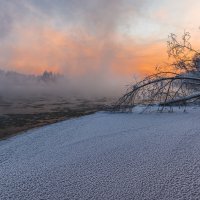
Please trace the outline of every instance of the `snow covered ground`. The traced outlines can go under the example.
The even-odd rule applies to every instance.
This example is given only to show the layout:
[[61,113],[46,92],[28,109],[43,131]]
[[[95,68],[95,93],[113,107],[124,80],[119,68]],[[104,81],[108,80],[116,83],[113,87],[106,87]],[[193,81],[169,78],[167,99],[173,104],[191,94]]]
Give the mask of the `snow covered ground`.
[[0,142],[0,199],[5,200],[9,199],[18,200],[50,199],[54,200],[59,199],[114,199],[134,199],[138,200],[143,199],[187,199],[200,199],[200,108],[190,108],[187,113],[180,112],[170,113],[146,113],[142,114],[134,113],[120,113],[116,114],[104,113],[97,113],[92,115],[66,121],[29,131],[25,133]]

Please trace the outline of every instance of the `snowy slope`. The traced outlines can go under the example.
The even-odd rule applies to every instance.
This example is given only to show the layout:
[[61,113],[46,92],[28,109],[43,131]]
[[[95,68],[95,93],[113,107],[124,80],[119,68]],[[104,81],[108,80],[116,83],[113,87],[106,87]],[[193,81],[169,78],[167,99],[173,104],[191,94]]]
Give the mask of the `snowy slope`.
[[200,109],[191,109],[186,113],[179,112],[175,113],[155,113],[137,114],[139,113],[119,114],[99,113],[92,115],[66,121],[30,131],[26,133],[0,142],[0,199],[5,200],[9,199],[18,200],[50,199],[54,200],[59,199],[134,199],[138,200],[143,199],[200,199]]

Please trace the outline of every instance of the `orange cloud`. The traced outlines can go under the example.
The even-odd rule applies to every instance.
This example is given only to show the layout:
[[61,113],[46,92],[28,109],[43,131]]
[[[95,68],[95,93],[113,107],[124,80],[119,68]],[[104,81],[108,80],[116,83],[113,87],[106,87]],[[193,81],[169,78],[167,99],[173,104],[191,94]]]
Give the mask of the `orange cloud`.
[[114,39],[110,40],[97,38],[94,36],[81,32],[79,33],[79,37],[70,33],[59,31],[49,27],[32,27],[25,30],[18,30],[16,43],[9,47],[9,54],[11,51],[11,56],[6,62],[7,66],[11,69],[25,73],[41,73],[46,70],[57,72],[66,73],[72,76],[77,76],[93,72],[98,73],[100,72],[105,73],[108,71],[114,74],[126,76],[136,73],[145,74],[151,73],[155,65],[159,63],[165,59],[165,44],[156,43],[154,44],[137,44],[132,40],[127,39],[122,42],[119,37],[113,36]]
[[166,61],[167,57],[165,43],[163,45],[162,41],[161,43],[149,44],[132,44],[130,43],[124,44],[122,48],[118,53],[116,57],[116,61],[114,62],[113,63],[113,70],[120,74],[125,75],[133,75],[134,73],[138,73],[141,75],[146,75],[154,72],[156,65],[160,64],[164,61]]
[[12,55],[7,62],[10,67],[15,70],[27,73],[40,73],[45,70],[49,70],[57,72],[61,72],[66,71],[71,74],[79,74],[84,73],[92,64],[92,68],[95,68],[100,60],[101,53],[101,49],[94,39],[82,35],[80,38],[85,37],[83,41],[76,38],[64,32],[59,31],[49,28],[44,28],[41,30],[35,28],[31,28],[24,31],[19,31],[17,41],[14,46],[10,46],[9,51],[13,52],[10,54]]

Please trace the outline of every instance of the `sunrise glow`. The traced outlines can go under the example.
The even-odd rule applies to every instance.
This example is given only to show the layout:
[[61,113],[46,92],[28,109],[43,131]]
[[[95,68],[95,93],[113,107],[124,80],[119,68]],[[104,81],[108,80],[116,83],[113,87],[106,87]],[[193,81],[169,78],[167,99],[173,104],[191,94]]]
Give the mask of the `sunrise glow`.
[[[91,71],[101,72],[102,68],[114,74],[127,75],[133,75],[134,73],[145,74],[151,73],[154,69],[156,65],[161,63],[167,58],[166,51],[166,43],[167,37],[170,32],[181,33],[185,30],[190,31],[194,38],[200,37],[199,25],[197,20],[200,16],[198,8],[200,4],[197,0],[190,1],[184,0],[180,7],[178,2],[170,1],[162,1],[155,0],[150,2],[146,1],[127,1],[92,1],[88,0],[83,4],[78,0],[73,3],[69,1],[63,1],[54,5],[54,1],[35,1],[27,0],[14,3],[4,1],[0,7],[3,13],[0,22],[3,28],[0,33],[1,37],[0,42],[2,47],[0,51],[3,56],[0,60],[1,69],[10,70],[14,70],[23,73],[29,74],[40,73],[46,70],[73,75],[81,75]],[[189,4],[192,9],[186,9]],[[180,15],[185,12],[184,16]]]

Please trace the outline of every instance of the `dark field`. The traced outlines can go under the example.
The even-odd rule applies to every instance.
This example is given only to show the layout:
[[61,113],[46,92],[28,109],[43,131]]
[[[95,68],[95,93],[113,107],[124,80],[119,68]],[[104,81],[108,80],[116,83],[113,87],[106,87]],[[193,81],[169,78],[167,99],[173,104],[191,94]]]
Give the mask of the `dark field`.
[[73,117],[77,117],[93,113],[102,110],[104,105],[109,102],[106,98],[99,99],[95,99],[91,100],[78,98],[71,99],[67,99],[62,97],[43,97],[45,98],[19,99],[15,100],[11,99],[0,99],[0,140],[23,131],[33,128],[49,124],[68,119]]

